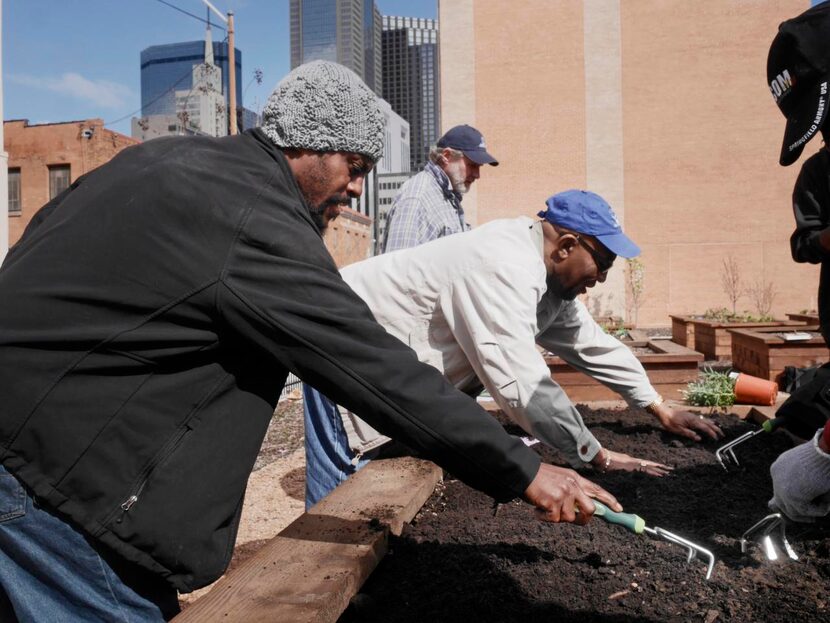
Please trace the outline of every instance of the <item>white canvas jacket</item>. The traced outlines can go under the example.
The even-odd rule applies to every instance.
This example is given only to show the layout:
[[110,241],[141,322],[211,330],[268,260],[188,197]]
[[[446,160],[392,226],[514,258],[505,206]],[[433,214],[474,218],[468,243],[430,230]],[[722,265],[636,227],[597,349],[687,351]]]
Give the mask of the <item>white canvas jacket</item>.
[[[437,368],[459,389],[468,391],[481,383],[505,413],[531,435],[563,452],[570,464],[577,468],[594,457],[601,447],[562,388],[552,378],[537,343],[622,395],[630,405],[647,406],[658,397],[644,370],[630,349],[600,328],[580,300],[566,301],[547,291],[541,223],[528,217],[492,221],[471,231],[369,259],[343,268],[341,273],[346,282],[365,300],[380,324],[415,350],[420,360]],[[351,413],[341,408],[352,449],[359,455],[387,441]]]

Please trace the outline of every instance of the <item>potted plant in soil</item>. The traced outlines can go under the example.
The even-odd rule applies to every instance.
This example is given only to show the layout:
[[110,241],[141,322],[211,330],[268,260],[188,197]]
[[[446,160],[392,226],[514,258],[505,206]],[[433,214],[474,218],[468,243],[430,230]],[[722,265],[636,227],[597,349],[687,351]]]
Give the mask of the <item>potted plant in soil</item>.
[[689,405],[715,407],[728,407],[737,403],[770,406],[774,405],[778,394],[778,384],[768,380],[742,373],[734,372],[729,373],[716,371],[710,368],[705,368],[698,379],[688,384],[687,388],[683,393],[685,400]]

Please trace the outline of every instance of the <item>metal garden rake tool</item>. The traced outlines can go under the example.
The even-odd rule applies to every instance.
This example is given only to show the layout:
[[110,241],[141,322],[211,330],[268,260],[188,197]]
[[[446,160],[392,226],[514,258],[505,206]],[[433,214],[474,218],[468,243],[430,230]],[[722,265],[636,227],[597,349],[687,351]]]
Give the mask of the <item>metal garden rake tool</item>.
[[717,460],[724,469],[728,471],[730,467],[738,467],[740,464],[734,452],[735,447],[756,436],[765,432],[770,433],[780,428],[784,421],[784,417],[777,417],[762,423],[761,428],[754,431],[750,431],[743,434],[716,450],[715,455]]
[[752,526],[743,534],[740,542],[741,552],[746,554],[747,548],[747,544],[750,542],[752,535],[760,534],[758,540],[767,559],[771,561],[774,561],[780,558],[771,534],[777,530],[781,545],[789,558],[795,561],[799,559],[786,538],[786,532],[785,521],[781,513],[774,513],[765,517]]
[[659,527],[647,527],[643,518],[635,514],[615,512],[597,500],[593,500],[595,507],[594,515],[600,517],[608,523],[620,525],[637,535],[644,532],[681,546],[687,549],[687,563],[691,562],[700,554],[708,560],[707,565],[706,581],[712,577],[715,561],[715,557],[711,551],[678,535]]

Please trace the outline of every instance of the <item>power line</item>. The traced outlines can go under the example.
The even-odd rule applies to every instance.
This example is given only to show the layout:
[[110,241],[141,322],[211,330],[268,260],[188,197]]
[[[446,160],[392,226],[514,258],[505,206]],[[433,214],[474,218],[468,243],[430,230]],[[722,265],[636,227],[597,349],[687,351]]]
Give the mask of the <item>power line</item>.
[[223,31],[226,31],[226,29],[222,27],[196,15],[178,7],[170,3],[165,0],[156,0],[156,1],[193,18],[201,22],[217,28]]

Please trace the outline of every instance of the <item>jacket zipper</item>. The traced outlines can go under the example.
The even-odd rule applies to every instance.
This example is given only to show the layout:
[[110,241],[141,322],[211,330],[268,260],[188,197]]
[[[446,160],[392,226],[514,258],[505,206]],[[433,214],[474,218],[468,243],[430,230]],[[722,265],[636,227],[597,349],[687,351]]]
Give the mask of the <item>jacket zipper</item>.
[[161,464],[175,452],[181,444],[184,438],[192,429],[186,424],[168,444],[166,448],[161,452],[157,456],[143,471],[137,485],[131,490],[130,494],[120,505],[122,512],[118,518],[116,523],[121,523],[125,515],[138,501],[140,496],[150,477],[157,467]]

